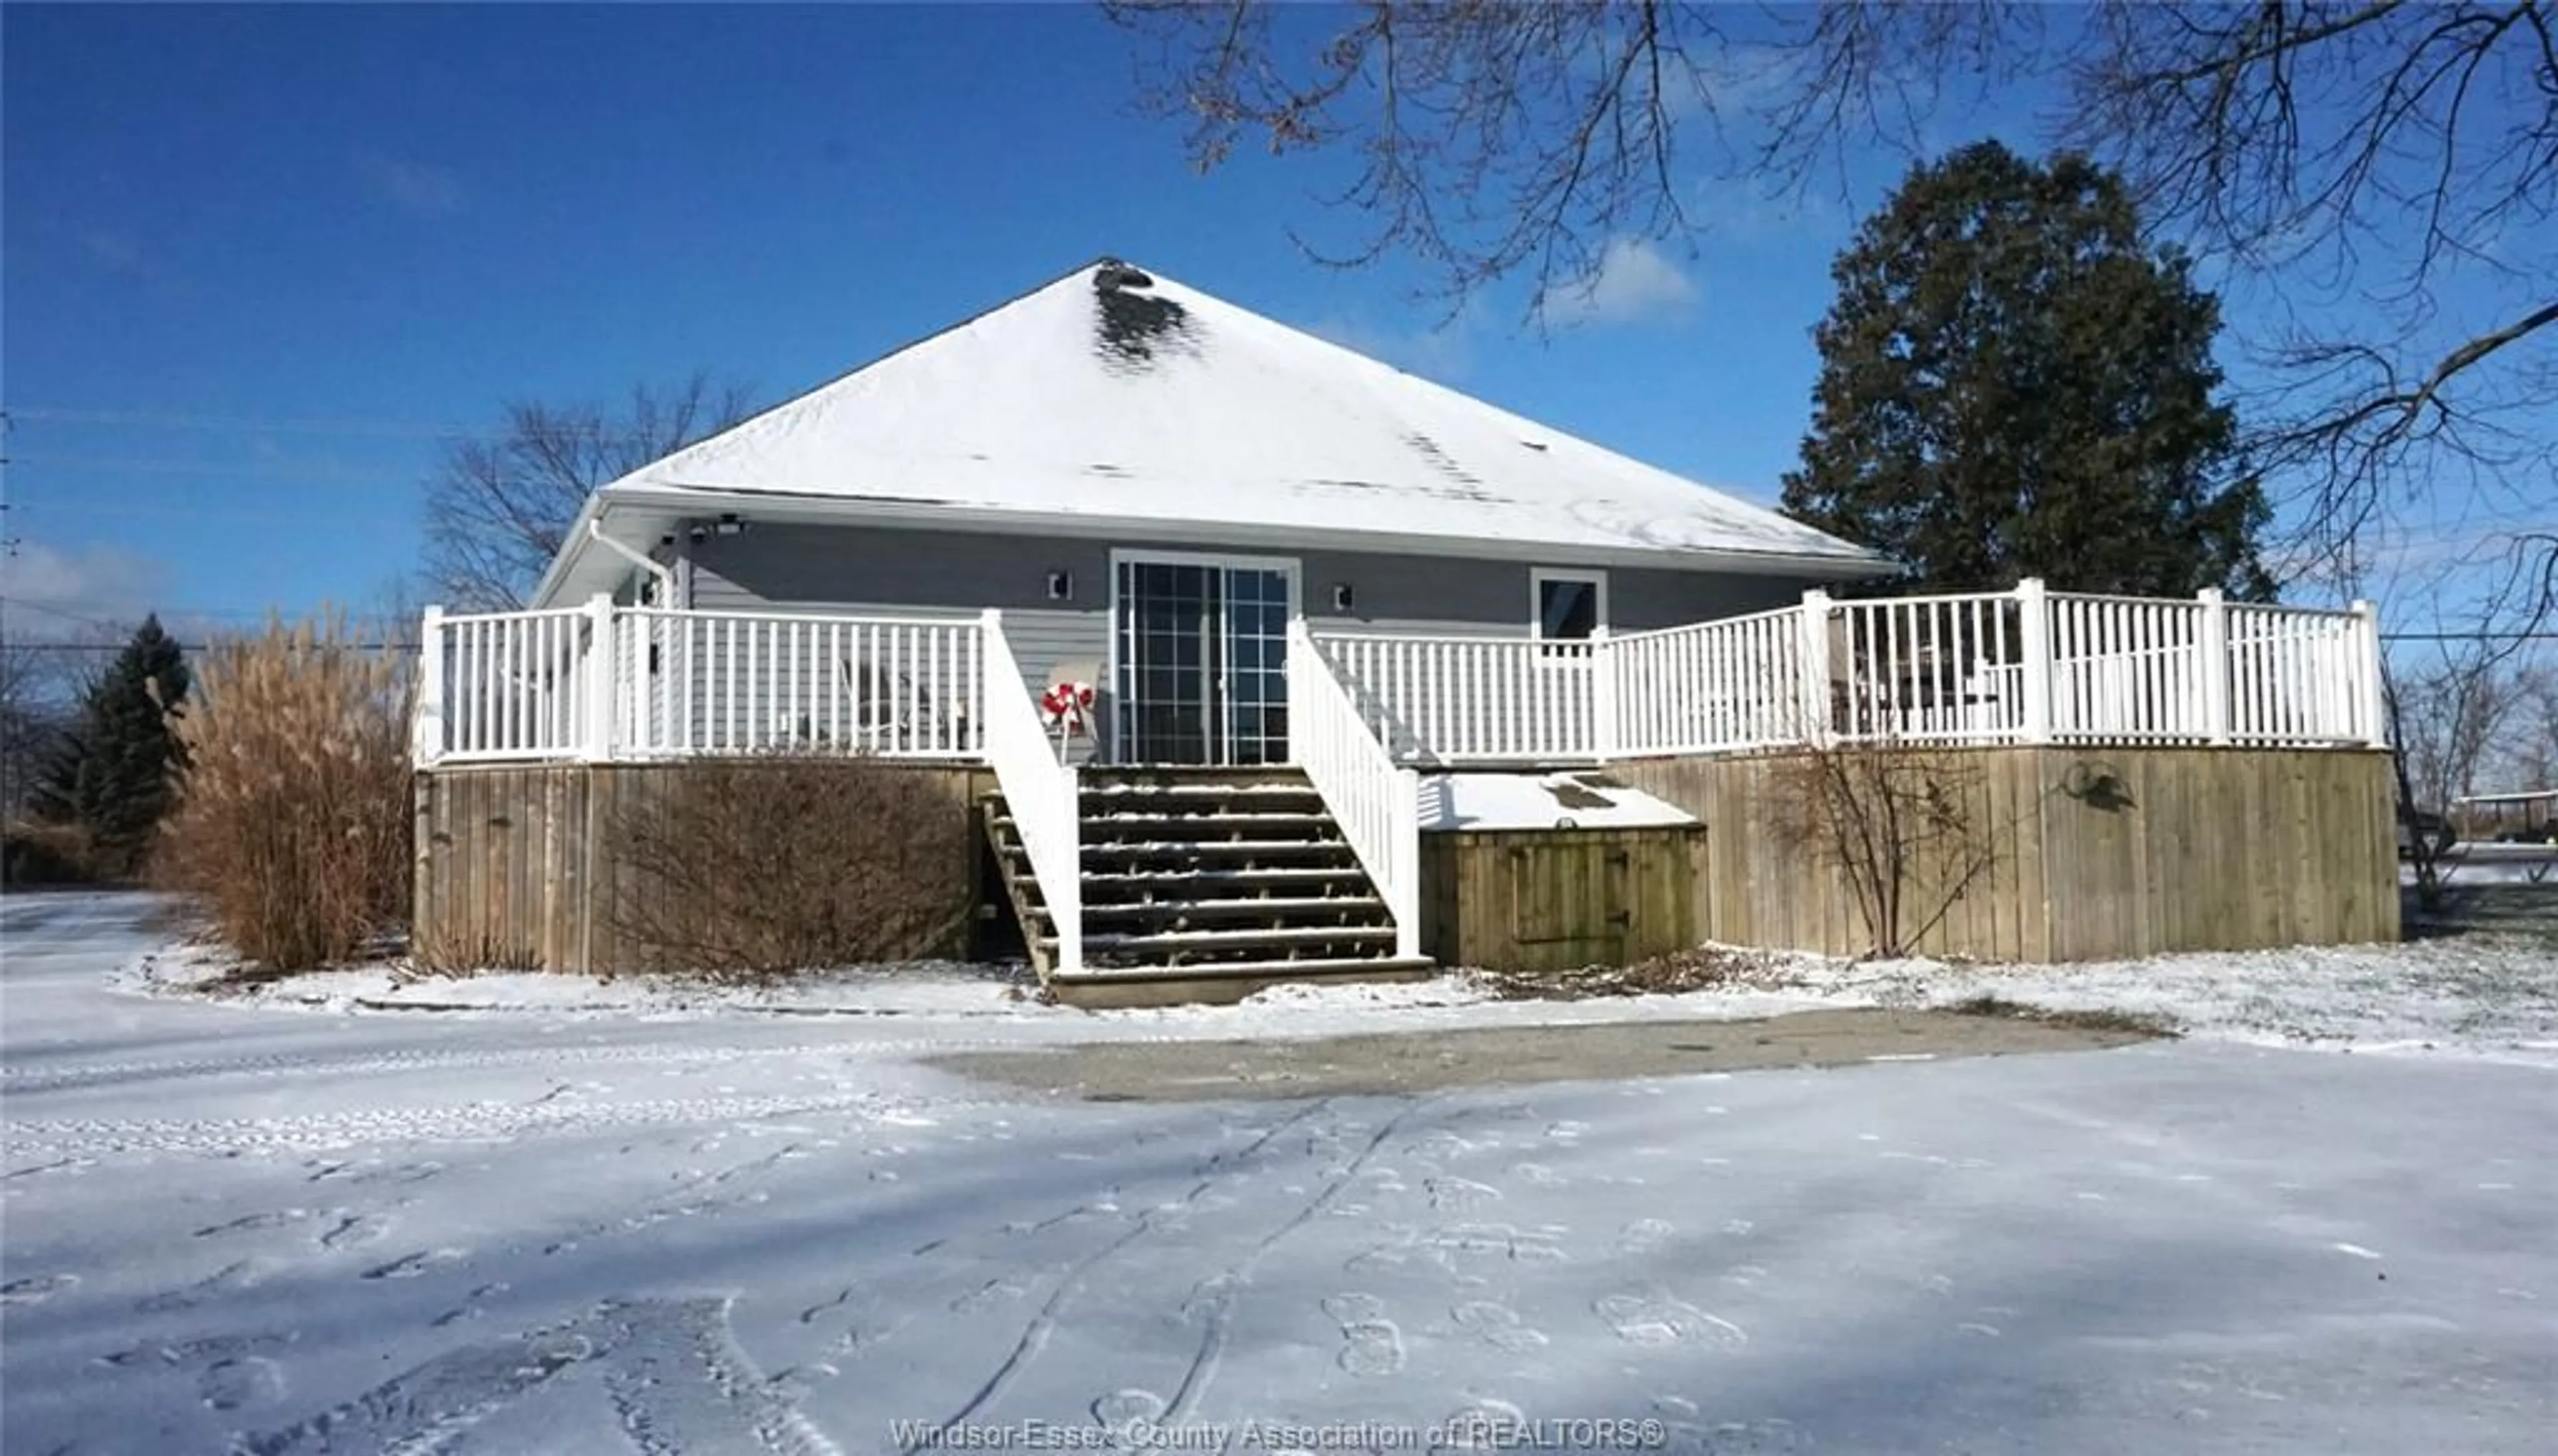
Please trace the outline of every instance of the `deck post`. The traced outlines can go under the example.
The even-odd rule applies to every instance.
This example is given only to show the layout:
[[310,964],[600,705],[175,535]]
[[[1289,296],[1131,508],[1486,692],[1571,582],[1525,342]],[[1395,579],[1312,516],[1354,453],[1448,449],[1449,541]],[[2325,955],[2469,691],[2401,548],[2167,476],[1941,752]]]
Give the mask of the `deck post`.
[[609,593],[592,596],[586,607],[589,646],[585,664],[588,674],[584,696],[585,717],[581,757],[589,763],[609,763],[613,757],[616,708],[614,603]]
[[1002,616],[999,609],[987,608],[981,612],[976,655],[977,669],[973,704],[970,710],[970,721],[974,742],[968,746],[981,757],[986,753],[986,725],[995,687],[992,681],[991,650],[995,644],[1003,641]]
[[413,722],[412,760],[418,768],[431,767],[441,756],[445,745],[446,681],[444,643],[444,609],[439,605],[429,605],[424,611],[421,624],[416,711]]
[[1616,649],[1604,624],[1594,628],[1591,640],[1591,697],[1593,755],[1603,763],[1618,757],[1623,738],[1619,717],[1620,703],[1616,670]]
[[2376,604],[2367,599],[2356,599],[2348,608],[2355,620],[2353,648],[2356,706],[2364,730],[2362,737],[2366,745],[2377,750],[2390,747],[2384,668]]
[[1801,719],[1800,734],[1804,742],[1816,747],[1828,744],[1831,732],[1832,671],[1829,629],[1832,602],[1826,591],[1816,588],[1804,591],[1798,619],[1798,713]]
[[2228,607],[2222,590],[2207,587],[2197,594],[2202,610],[2198,644],[2200,662],[2200,693],[2204,737],[2215,746],[2227,746],[2232,740],[2231,663]]
[[2051,614],[2046,584],[2042,578],[2023,578],[2013,592],[2020,609],[2022,707],[2021,742],[2046,745],[2052,741],[2054,724],[2052,694],[2055,665],[2051,629]]
[[1391,889],[1390,908],[1396,932],[1396,956],[1410,960],[1421,956],[1420,896],[1421,869],[1419,808],[1421,788],[1418,771],[1407,767],[1396,770],[1396,789],[1391,832],[1394,846],[1390,856],[1398,868]]

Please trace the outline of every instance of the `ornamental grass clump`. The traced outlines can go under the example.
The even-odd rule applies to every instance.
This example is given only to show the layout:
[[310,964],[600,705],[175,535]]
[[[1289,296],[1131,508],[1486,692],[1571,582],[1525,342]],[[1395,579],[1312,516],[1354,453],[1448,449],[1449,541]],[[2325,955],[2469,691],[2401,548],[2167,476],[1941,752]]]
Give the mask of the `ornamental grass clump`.
[[227,944],[267,971],[300,971],[346,960],[406,921],[409,903],[412,814],[408,742],[412,692],[410,666],[400,655],[368,647],[341,613],[289,626],[272,617],[261,635],[218,642],[200,658],[199,693],[181,724],[188,765],[156,858],[161,881],[191,897]]

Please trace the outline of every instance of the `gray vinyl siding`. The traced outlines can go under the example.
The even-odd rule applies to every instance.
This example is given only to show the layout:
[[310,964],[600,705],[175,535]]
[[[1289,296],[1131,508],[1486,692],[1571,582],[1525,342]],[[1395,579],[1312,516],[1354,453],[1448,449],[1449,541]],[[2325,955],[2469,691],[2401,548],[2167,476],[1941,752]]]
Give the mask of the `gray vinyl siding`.
[[[996,607],[1031,692],[1059,679],[1089,681],[1107,695],[1111,550],[1149,548],[1148,542],[767,523],[736,536],[708,538],[689,547],[690,604],[699,610],[846,610],[928,618],[969,618]],[[1293,558],[1300,562],[1301,607],[1316,631],[1523,636],[1529,631],[1531,564],[1434,556],[1239,547],[1226,551],[1185,543],[1159,547],[1170,552]],[[1787,579],[1607,567],[1609,629],[1623,634],[1766,610],[1798,599],[1805,583]],[[1062,604],[1047,596],[1050,572],[1071,573],[1072,597]],[[1340,614],[1331,606],[1336,584],[1350,586],[1354,610]],[[1578,564],[1560,557],[1542,565],[1565,569]]]
[[[889,531],[827,526],[764,525],[734,537],[714,537],[692,547],[692,606],[703,609],[854,607],[938,616],[999,609],[1030,672],[1032,643],[1060,658],[1106,655],[1111,548],[1148,549],[1149,542],[1028,537],[957,531]],[[1300,562],[1305,610],[1316,630],[1516,635],[1528,630],[1531,564],[1451,557],[1236,547],[1224,554],[1292,557]],[[1789,579],[1607,567],[1610,630],[1621,633],[1668,627],[1773,608],[1797,599],[1805,583]],[[1072,573],[1073,599],[1061,604],[1047,598],[1047,575],[1056,569]],[[1345,614],[1330,609],[1335,584],[1352,588],[1353,610]],[[1216,548],[1167,544],[1165,551],[1218,554]],[[1568,558],[1542,564],[1571,568]]]

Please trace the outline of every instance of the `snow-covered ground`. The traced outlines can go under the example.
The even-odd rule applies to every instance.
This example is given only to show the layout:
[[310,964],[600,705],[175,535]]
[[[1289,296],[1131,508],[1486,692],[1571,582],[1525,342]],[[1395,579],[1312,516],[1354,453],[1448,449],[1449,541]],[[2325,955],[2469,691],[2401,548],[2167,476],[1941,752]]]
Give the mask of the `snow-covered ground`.
[[[1432,1438],[1707,1451],[2542,1450],[2558,1419],[2558,1167],[2547,1156],[2553,1071],[2468,1056],[2346,1057],[2201,1040],[2084,1054],[1285,1102],[1081,1103],[1027,1098],[919,1065],[924,1051],[1089,1039],[1434,1026],[1477,1016],[1653,1014],[1648,1007],[1485,1006],[1430,986],[1366,1005],[1307,995],[1240,1009],[1093,1018],[937,982],[962,1005],[815,1018],[675,1007],[318,1014],[108,989],[110,976],[158,941],[127,896],[0,899],[0,1049],[9,1146],[0,1178],[0,1448],[24,1451],[875,1452],[994,1440],[1064,1447],[1110,1424],[1158,1449],[1406,1449]],[[1626,1424],[1503,1428],[1508,1418]]]
[[[1459,974],[1420,984],[1273,989],[1238,1007],[1185,1007],[1094,1016],[1037,1003],[1025,971],[951,964],[809,977],[771,987],[711,988],[640,977],[609,981],[522,972],[422,976],[384,965],[319,973],[217,992],[241,1004],[329,1012],[543,1015],[661,1020],[753,1016],[905,1020],[957,1025],[970,1037],[1325,1036],[1396,1027],[1439,1028],[1668,1018],[1736,1018],[1835,1006],[1943,1007],[1985,994],[2054,1011],[2108,1010],[2147,1014],[2194,1038],[2413,1055],[2439,1054],[2558,1064],[2558,937],[2537,930],[2459,935],[2401,945],[2167,955],[2132,961],[2049,965],[1953,964],[1925,960],[1854,962],[1800,954],[1751,954],[1746,983],[1699,992],[1572,1002],[1498,1000],[1491,984]],[[192,950],[149,954],[114,970],[107,982],[123,991],[197,998],[233,965],[218,955]]]

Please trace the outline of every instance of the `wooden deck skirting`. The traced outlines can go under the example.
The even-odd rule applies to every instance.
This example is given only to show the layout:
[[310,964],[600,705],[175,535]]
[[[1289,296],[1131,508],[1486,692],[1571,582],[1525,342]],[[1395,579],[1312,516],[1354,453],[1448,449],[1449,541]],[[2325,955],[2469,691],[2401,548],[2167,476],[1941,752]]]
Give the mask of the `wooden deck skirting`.
[[[2388,755],[2358,750],[1964,748],[1967,810],[1998,834],[1996,860],[1917,943],[1922,952],[1997,960],[2073,961],[2167,952],[2391,941],[2401,934]],[[1543,969],[1634,959],[1703,941],[1853,955],[1867,948],[1868,933],[1837,870],[1776,829],[1771,806],[1794,754],[1621,761],[1606,772],[1695,813],[1703,828],[1426,833],[1422,840],[1423,949],[1445,963]],[[425,962],[615,974],[639,963],[613,931],[614,859],[607,831],[616,807],[686,765],[447,766],[416,776],[415,932]],[[1206,976],[1089,986],[1073,998],[1093,1004],[1145,1004],[1242,993]],[[949,779],[954,812],[970,813],[994,780],[985,769],[917,763],[906,770]],[[961,867],[980,906],[1001,898],[974,854]]]
[[[2395,941],[2401,934],[2389,755],[2376,751],[2111,747],[1965,749],[1967,810],[1999,833],[1997,858],[1917,944],[1921,952],[1996,960],[2084,961],[2171,952]],[[1708,827],[1698,894],[1704,938],[1732,944],[1852,955],[1867,948],[1867,930],[1836,868],[1773,828],[1769,807],[1794,754],[1620,762],[1609,773],[1693,812]]]
[[[421,962],[438,966],[535,969],[608,975],[638,968],[637,947],[624,945],[615,930],[616,856],[610,830],[617,808],[662,786],[663,776],[685,772],[685,763],[640,765],[524,765],[441,768],[415,775],[413,941]],[[948,781],[953,813],[973,815],[978,795],[993,785],[985,769],[902,762],[899,771],[933,775]],[[992,890],[977,883],[977,834],[971,829],[965,863],[953,863],[952,875],[967,877],[976,903]]]

